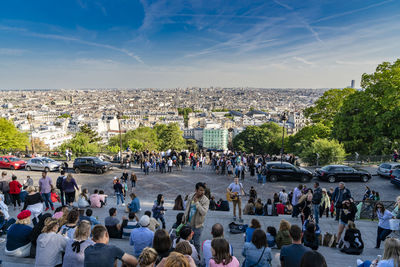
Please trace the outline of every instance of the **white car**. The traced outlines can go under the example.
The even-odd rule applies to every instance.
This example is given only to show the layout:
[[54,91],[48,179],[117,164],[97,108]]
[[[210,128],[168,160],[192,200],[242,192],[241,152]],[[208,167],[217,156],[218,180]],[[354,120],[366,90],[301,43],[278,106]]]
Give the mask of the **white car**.
[[50,171],[59,171],[62,164],[62,163],[46,157],[37,157],[35,158],[29,159],[26,165],[25,169],[28,171],[34,170],[45,171],[49,172]]

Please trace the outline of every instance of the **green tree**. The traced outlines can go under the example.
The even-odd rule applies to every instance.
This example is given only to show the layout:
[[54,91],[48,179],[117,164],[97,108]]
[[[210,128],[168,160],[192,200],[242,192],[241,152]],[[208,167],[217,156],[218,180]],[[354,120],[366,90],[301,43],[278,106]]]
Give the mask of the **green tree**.
[[189,113],[191,113],[194,111],[191,108],[187,107],[185,108],[178,108],[178,114],[183,116],[184,117],[184,121],[185,127],[188,127],[188,119]]
[[274,154],[279,153],[281,147],[282,129],[278,124],[271,122],[264,124],[260,126],[249,126],[242,132],[237,135],[233,140],[233,145],[234,149],[239,151],[243,151],[247,153],[258,153],[256,154],[265,153],[269,153]]
[[78,132],[72,139],[64,143],[60,146],[61,151],[65,151],[66,149],[70,149],[74,155],[78,156],[91,155],[95,154],[99,152],[100,148],[99,144],[91,142],[90,143],[91,139],[90,136],[82,132]]
[[71,115],[67,113],[64,113],[60,115],[56,118],[71,118]]
[[158,124],[154,126],[154,130],[156,131],[159,142],[158,145],[159,150],[165,151],[166,150],[171,149],[178,150],[178,151],[183,149],[186,147],[186,143],[184,138],[183,137],[183,133],[180,129],[178,123],[171,123],[167,125],[165,124]]
[[343,89],[332,89],[327,91],[315,102],[314,106],[304,109],[304,115],[312,120],[313,123],[321,123],[329,127],[332,127],[334,117],[340,109],[343,104],[343,102],[349,95],[353,94],[357,91],[352,88],[347,88]]
[[29,142],[28,139],[28,135],[27,133],[23,133],[19,131],[18,130],[12,122],[4,118],[0,118],[0,149],[3,150],[24,150],[26,146]]
[[[134,130],[127,131],[125,134],[122,134],[122,147],[124,151],[129,145],[131,149],[148,150],[158,150],[158,138],[155,130],[149,127],[145,127],[141,126]],[[111,146],[119,146],[120,142],[119,139],[119,135],[118,135],[111,138],[108,145]]]
[[346,155],[346,153],[343,145],[336,140],[321,139],[317,139],[312,142],[310,146],[306,147],[303,151],[300,156],[303,161],[311,165],[316,165],[317,161],[317,153],[320,155],[318,161],[319,165],[326,165],[326,164],[342,162]]
[[198,150],[198,146],[196,140],[192,139],[186,139],[187,150],[188,149],[190,151],[196,151]]
[[96,143],[101,141],[102,139],[103,138],[99,137],[97,132],[92,129],[86,124],[84,124],[84,125],[80,127],[80,132],[88,136],[89,138],[89,143]]
[[400,59],[392,64],[388,62],[384,62],[377,67],[375,72],[371,74],[363,74],[361,84],[364,89],[348,97],[334,119],[333,136],[345,145],[347,152],[356,152],[366,154],[384,154],[391,153],[393,149],[399,149],[400,131]]
[[331,129],[327,126],[321,123],[316,123],[318,124],[314,124],[306,126],[300,130],[295,134],[289,136],[285,148],[289,152],[291,152],[296,154],[300,154],[306,147],[310,146],[313,141],[317,139],[324,138],[329,138],[331,135]]

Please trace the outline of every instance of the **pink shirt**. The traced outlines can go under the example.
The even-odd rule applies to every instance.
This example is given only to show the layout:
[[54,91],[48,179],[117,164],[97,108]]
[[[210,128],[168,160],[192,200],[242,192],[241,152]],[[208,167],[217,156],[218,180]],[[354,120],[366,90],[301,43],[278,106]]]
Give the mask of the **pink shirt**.
[[97,194],[94,194],[90,195],[90,197],[91,207],[98,208],[102,207],[101,206],[101,202],[100,201],[101,199],[99,195]]
[[215,263],[214,259],[210,259],[209,264],[210,267],[238,267],[240,266],[239,262],[235,256],[232,256],[232,261],[228,264],[225,265],[221,263],[219,264]]

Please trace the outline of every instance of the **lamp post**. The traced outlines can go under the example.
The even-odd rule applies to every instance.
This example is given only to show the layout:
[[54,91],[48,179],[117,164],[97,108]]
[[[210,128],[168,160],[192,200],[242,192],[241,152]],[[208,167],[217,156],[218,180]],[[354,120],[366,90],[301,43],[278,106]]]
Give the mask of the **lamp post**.
[[284,146],[284,138],[285,128],[285,124],[288,118],[287,117],[286,112],[283,112],[282,116],[281,117],[282,122],[283,120],[283,124],[282,139],[281,155],[281,164],[283,160]]
[[122,141],[121,126],[120,121],[122,118],[122,113],[118,111],[117,115],[118,125],[119,132],[120,146],[120,158],[121,168],[123,164],[122,151]]
[[32,156],[33,154],[34,156],[35,150],[34,146],[33,133],[33,124],[32,126],[33,117],[30,113],[29,115],[28,113],[27,118],[30,125],[31,141]]

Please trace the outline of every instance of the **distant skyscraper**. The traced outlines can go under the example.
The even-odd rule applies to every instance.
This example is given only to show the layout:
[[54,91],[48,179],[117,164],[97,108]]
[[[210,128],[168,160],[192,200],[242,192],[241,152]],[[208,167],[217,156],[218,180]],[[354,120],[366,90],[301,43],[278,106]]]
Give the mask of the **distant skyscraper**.
[[355,88],[355,80],[352,80],[351,83],[351,88]]

